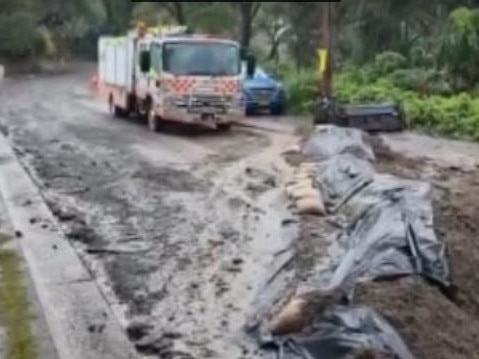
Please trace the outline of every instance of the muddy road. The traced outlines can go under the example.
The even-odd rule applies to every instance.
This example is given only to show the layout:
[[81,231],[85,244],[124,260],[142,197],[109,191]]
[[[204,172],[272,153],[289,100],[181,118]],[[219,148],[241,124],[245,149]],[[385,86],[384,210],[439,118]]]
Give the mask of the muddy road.
[[[289,290],[286,283],[264,297],[262,290],[293,240],[300,238],[298,275],[328,253],[319,240],[326,227],[317,228],[321,221],[292,218],[281,184],[290,177],[292,170],[280,156],[281,151],[296,141],[291,121],[272,122],[266,117],[257,120],[261,126],[287,131],[267,131],[250,128],[233,128],[231,132],[218,133],[168,126],[161,134],[153,134],[139,121],[114,119],[106,111],[106,106],[92,99],[87,89],[87,75],[81,73],[77,75],[7,79],[0,88],[0,130],[7,135],[18,157],[40,189],[45,200],[121,322],[140,354],[148,357],[176,359],[230,358],[235,359],[257,358],[256,345],[245,338],[243,326],[275,296]],[[417,358],[473,358],[479,341],[479,306],[476,293],[479,281],[475,268],[479,254],[477,217],[479,213],[479,149],[477,145],[441,140],[410,133],[383,136],[375,145],[379,171],[433,183],[436,233],[446,242],[457,292],[453,301],[419,278],[410,278],[385,285],[367,284],[359,290],[358,301],[379,309],[411,346]],[[439,335],[436,328],[449,328]],[[41,218],[31,218],[33,222],[41,223]]]
[[7,134],[18,156],[40,188],[45,199],[87,267],[94,277],[141,354],[167,358],[241,358],[248,352],[240,343],[241,330],[258,290],[266,278],[272,257],[286,246],[294,235],[294,228],[281,226],[282,220],[289,216],[279,182],[284,164],[279,156],[282,148],[293,140],[292,135],[237,128],[222,134],[171,127],[161,134],[152,134],[144,125],[132,120],[113,119],[106,111],[106,106],[91,99],[86,86],[86,76],[63,75],[56,77],[7,79],[0,89],[0,116],[3,132]]

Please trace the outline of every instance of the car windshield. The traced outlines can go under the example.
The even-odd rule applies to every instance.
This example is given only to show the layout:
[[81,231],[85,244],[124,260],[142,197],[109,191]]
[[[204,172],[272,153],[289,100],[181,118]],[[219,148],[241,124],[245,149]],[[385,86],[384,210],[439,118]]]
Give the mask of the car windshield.
[[231,76],[240,74],[240,60],[239,47],[233,44],[224,43],[202,42],[172,42],[164,44],[163,53],[163,71],[177,75],[217,76]]

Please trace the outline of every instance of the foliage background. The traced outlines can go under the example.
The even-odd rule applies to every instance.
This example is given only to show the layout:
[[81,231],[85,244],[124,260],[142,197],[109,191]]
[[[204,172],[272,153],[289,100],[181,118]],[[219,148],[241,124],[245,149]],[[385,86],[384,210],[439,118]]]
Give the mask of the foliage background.
[[[443,0],[437,1],[415,0],[344,0],[334,4],[334,19],[335,67],[334,90],[337,97],[344,101],[353,102],[392,100],[402,100],[412,126],[425,130],[451,136],[479,140],[479,102],[477,98],[479,75],[479,0]],[[309,2],[168,2],[136,3],[126,0],[0,0],[0,62],[12,62],[48,59],[56,61],[77,58],[95,59],[97,38],[103,34],[120,34],[141,19],[152,25],[177,23],[187,25],[195,30],[231,36],[255,52],[263,66],[283,80],[289,95],[289,110],[294,113],[307,113],[316,97],[319,79],[315,69],[315,53],[320,35],[321,3]]]

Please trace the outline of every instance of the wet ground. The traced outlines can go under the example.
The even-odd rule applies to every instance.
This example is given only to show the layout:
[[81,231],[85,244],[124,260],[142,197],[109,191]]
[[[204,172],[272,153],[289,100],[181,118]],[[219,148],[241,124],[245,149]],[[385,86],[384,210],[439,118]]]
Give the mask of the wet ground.
[[[416,358],[427,359],[466,359],[479,358],[479,303],[477,296],[479,281],[476,265],[479,259],[479,225],[477,219],[479,215],[479,163],[478,158],[479,150],[478,145],[438,140],[414,134],[391,135],[371,138],[376,158],[375,166],[378,172],[392,174],[402,178],[426,181],[433,184],[434,228],[438,237],[446,243],[446,254],[450,265],[452,286],[449,290],[443,291],[436,285],[419,276],[415,276],[361,283],[354,293],[353,303],[366,305],[375,309],[388,320],[403,338]],[[302,222],[299,249],[303,267],[299,270],[307,276],[321,263],[328,263],[328,249],[332,245],[327,239],[331,229],[327,218],[320,219],[304,216]]]
[[[437,236],[446,243],[446,254],[450,265],[452,286],[447,291],[419,276],[410,276],[362,283],[357,286],[352,300],[354,304],[362,304],[375,309],[389,321],[409,346],[416,359],[468,359],[479,358],[479,302],[477,295],[479,280],[477,265],[479,258],[479,201],[479,148],[478,144],[442,140],[416,134],[404,133],[369,137],[376,157],[375,167],[378,172],[392,174],[401,178],[425,181],[433,185],[434,228]],[[294,263],[297,279],[291,286],[306,286],[310,283],[321,283],[321,279],[328,276],[327,270],[331,261],[329,253],[334,246],[330,234],[336,230],[335,224],[327,217],[301,216],[300,237],[295,243],[296,258]],[[314,290],[314,284],[309,286]]]
[[164,358],[240,358],[248,351],[238,343],[244,322],[259,287],[266,279],[270,263],[276,253],[286,246],[292,237],[290,228],[282,227],[282,220],[289,216],[281,189],[278,183],[283,164],[279,152],[293,139],[291,135],[237,128],[228,133],[215,133],[168,126],[162,134],[154,134],[138,121],[113,119],[105,111],[105,106],[90,99],[86,87],[86,76],[66,76],[7,79],[0,91],[2,131],[7,134],[19,157],[41,189],[45,199],[62,224],[67,235],[92,273],[141,353]]
[[[414,146],[424,149],[424,143],[430,144],[432,139],[416,135],[411,136],[401,135],[403,139],[408,137],[414,141],[402,148],[399,142],[387,141],[395,150],[402,152],[394,152],[383,146],[376,146],[376,153],[378,157],[378,169],[383,172],[391,173],[401,177],[424,180],[433,183],[435,191],[434,210],[436,235],[446,243],[448,259],[450,263],[453,288],[449,293],[442,292],[434,285],[421,278],[405,278],[395,281],[372,283],[362,285],[357,294],[357,301],[377,308],[391,323],[409,344],[417,358],[432,359],[466,359],[479,358],[479,301],[477,297],[477,291],[479,287],[479,276],[476,268],[479,258],[479,201],[479,177],[478,158],[479,150],[477,145],[454,142],[435,141],[433,150],[418,152],[412,157]],[[437,145],[441,143],[447,144],[446,148]]]
[[[246,358],[254,356],[241,338],[242,327],[255,308],[253,304],[281,255],[296,236],[295,220],[291,220],[280,182],[286,169],[279,153],[294,140],[288,120],[269,126],[280,131],[262,131],[249,128],[236,128],[226,133],[215,133],[168,126],[163,133],[153,134],[140,122],[114,119],[105,112],[106,106],[91,99],[85,87],[87,75],[7,79],[0,89],[0,122],[22,162],[37,183],[51,209],[63,225],[65,232],[92,273],[141,353],[163,358]],[[456,291],[451,298],[418,277],[396,282],[367,284],[357,292],[358,301],[371,305],[385,315],[411,346],[418,359],[475,358],[479,341],[479,302],[475,293],[479,285],[479,273],[475,270],[479,254],[479,201],[478,146],[439,140],[413,134],[384,136],[392,151],[376,145],[379,170],[408,178],[418,178],[432,182],[436,190],[436,233],[447,242]],[[328,224],[318,228],[315,216],[302,220],[302,232],[309,235],[296,242],[301,258],[299,272],[305,274],[319,260],[327,260],[324,249],[329,243],[319,243]],[[271,118],[263,117],[257,123],[272,124]]]

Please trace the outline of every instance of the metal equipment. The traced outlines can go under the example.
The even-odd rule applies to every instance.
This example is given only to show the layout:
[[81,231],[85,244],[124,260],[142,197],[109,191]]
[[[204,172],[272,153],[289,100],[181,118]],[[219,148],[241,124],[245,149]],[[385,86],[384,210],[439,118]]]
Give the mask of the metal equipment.
[[406,129],[406,122],[404,112],[401,105],[397,103],[385,103],[352,105],[346,105],[338,103],[335,99],[323,99],[316,104],[316,110],[314,116],[314,122],[317,124],[333,124],[342,127],[352,127],[361,129],[370,132],[391,132],[402,131]]
[[333,67],[332,60],[334,24],[333,13],[333,7],[335,3],[329,2],[321,2],[322,18],[320,49],[318,50],[321,78],[319,82],[319,89],[320,97],[315,105],[315,111],[314,122],[317,124],[326,123],[333,124],[344,127],[353,127],[372,132],[385,131],[403,131],[406,127],[406,120],[401,104],[391,103],[376,103],[355,105],[339,103],[333,96],[332,82],[333,76]]

